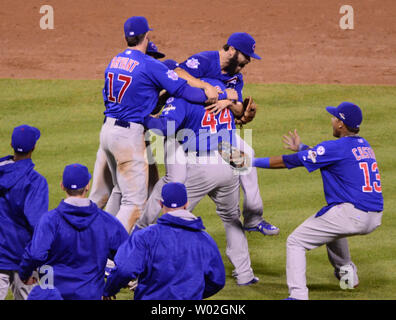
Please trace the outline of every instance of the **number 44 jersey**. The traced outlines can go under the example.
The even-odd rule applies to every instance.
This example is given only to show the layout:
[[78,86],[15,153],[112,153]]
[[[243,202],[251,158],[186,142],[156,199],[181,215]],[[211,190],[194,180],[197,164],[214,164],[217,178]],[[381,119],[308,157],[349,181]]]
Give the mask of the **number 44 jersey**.
[[315,146],[314,148],[298,152],[298,157],[307,170],[311,172],[317,169],[321,170],[326,201],[330,205],[347,202],[352,204],[357,208],[364,211],[383,211],[383,198],[379,170],[374,152],[368,142],[360,136],[349,136],[340,138],[337,140],[325,141]]

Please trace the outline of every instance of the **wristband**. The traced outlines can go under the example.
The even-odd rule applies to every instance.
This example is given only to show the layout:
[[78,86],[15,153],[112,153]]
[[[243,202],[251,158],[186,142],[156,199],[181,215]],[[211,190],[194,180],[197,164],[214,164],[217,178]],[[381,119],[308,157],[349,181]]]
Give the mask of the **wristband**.
[[254,167],[266,168],[270,168],[270,158],[268,157],[264,158],[253,158],[252,165]]

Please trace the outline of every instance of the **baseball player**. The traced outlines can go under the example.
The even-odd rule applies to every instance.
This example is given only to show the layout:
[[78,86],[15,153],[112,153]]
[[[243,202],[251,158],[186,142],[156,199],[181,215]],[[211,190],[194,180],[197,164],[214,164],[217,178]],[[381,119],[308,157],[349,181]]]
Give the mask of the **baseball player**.
[[195,216],[187,210],[188,201],[186,187],[179,183],[167,183],[162,190],[162,198],[161,202],[163,214],[159,219],[157,224],[149,227],[129,238],[119,249],[115,258],[116,267],[108,278],[105,289],[105,297],[113,296],[132,279],[138,278],[138,283],[134,296],[134,300],[200,300],[212,296],[225,286],[225,271],[221,255],[215,241],[204,230],[205,228],[200,217]]
[[[129,232],[139,216],[147,198],[147,189],[148,181],[146,151],[144,136],[144,128],[142,124],[143,119],[153,111],[157,103],[160,90],[164,89],[176,97],[183,97],[192,102],[199,103],[217,101],[219,92],[211,86],[207,85],[204,90],[189,86],[186,81],[178,77],[174,71],[170,70],[162,63],[146,55],[150,29],[147,20],[143,17],[135,16],[128,19],[124,25],[125,38],[128,44],[128,48],[114,57],[109,64],[105,71],[105,82],[103,92],[103,96],[106,109],[104,113],[106,117],[100,133],[100,146],[105,152],[112,178],[114,187],[121,191],[121,204],[116,216]],[[215,98],[210,96],[212,91],[216,94]]]
[[[121,199],[121,193],[119,189],[114,187],[110,171],[106,160],[106,156],[104,152],[99,146],[96,157],[93,176],[92,184],[89,198],[103,210],[106,206],[106,211],[114,215],[119,211]],[[150,196],[152,189],[159,179],[159,175],[157,166],[155,162],[149,160],[149,171],[148,194]],[[156,59],[160,59],[165,57],[164,53],[158,51],[157,45],[150,41],[147,48],[146,54]],[[151,151],[150,145],[146,140],[147,156],[150,160],[153,158]],[[165,103],[161,103],[162,106]]]
[[[186,79],[192,84],[197,85],[196,81],[203,77],[221,80],[228,88],[232,88],[236,90],[238,94],[238,100],[229,107],[238,118],[237,123],[242,124],[252,120],[251,116],[244,117],[243,110],[243,100],[242,93],[244,82],[241,72],[244,67],[249,64],[252,58],[257,59],[262,59],[254,52],[256,43],[253,37],[246,33],[232,33],[227,42],[220,51],[207,51],[201,52],[192,56],[182,63],[175,70],[180,76]],[[258,231],[265,235],[277,235],[279,232],[279,228],[267,222],[263,218],[263,205],[258,184],[257,168],[252,168],[248,173],[239,176],[244,196],[243,213],[245,230],[250,231]],[[236,135],[237,140],[236,144],[246,153],[254,158],[254,150],[240,137]],[[227,106],[227,103],[218,102],[212,111],[217,113]]]
[[126,230],[116,218],[98,208],[93,202],[86,198],[89,188],[89,183],[91,176],[86,167],[80,164],[72,164],[65,167],[62,179],[61,188],[66,194],[66,199],[62,200],[57,208],[44,214],[36,227],[32,240],[26,248],[19,266],[19,277],[26,283],[34,282],[32,271],[44,265],[51,266],[53,278],[48,280],[48,286],[57,288],[64,300],[100,300],[103,294],[104,284],[104,272],[107,259],[113,259],[118,248],[128,237]]
[[[233,113],[227,108],[216,114],[206,109],[204,105],[192,104],[183,99],[171,97],[159,118],[147,117],[145,123],[147,128],[156,130],[166,136],[176,136],[176,140],[181,140],[182,147],[187,156],[185,184],[187,188],[189,201],[188,210],[192,211],[202,198],[207,195],[215,202],[217,213],[223,221],[226,233],[227,245],[226,254],[235,268],[233,273],[238,285],[249,285],[259,281],[252,271],[247,240],[240,220],[239,201],[239,177],[221,158],[217,151],[219,141],[226,141],[235,144],[235,126]],[[213,79],[202,79],[220,88],[222,92],[226,91],[224,85],[221,81]],[[155,197],[155,190],[167,182],[161,178],[155,187],[151,197]],[[158,214],[155,210],[146,212],[151,216],[150,221],[154,221]]]
[[381,225],[383,206],[383,199],[378,166],[374,151],[366,140],[358,135],[360,125],[362,121],[362,112],[358,106],[349,102],[343,102],[337,107],[327,107],[326,109],[332,116],[333,135],[339,140],[324,141],[312,148],[302,144],[299,136],[296,131],[283,138],[287,148],[297,152],[293,154],[274,157],[253,159],[253,166],[264,168],[286,168],[290,169],[303,166],[310,172],[319,169],[321,170],[325,196],[327,204],[314,215],[309,218],[293,231],[287,240],[287,261],[286,266],[287,282],[289,289],[289,299],[308,299],[308,289],[306,285],[306,264],[305,251],[314,249],[324,244],[327,246],[328,257],[335,270],[336,277],[340,279],[346,287],[352,288],[358,285],[357,269],[351,259],[347,240],[348,236],[369,234]]
[[0,300],[5,300],[10,286],[15,300],[25,300],[32,289],[32,285],[25,285],[20,279],[17,272],[25,247],[32,239],[33,231],[41,217],[48,209],[48,185],[46,179],[36,171],[34,169],[34,164],[31,159],[36,143],[40,136],[40,132],[37,128],[26,125],[22,125],[14,128],[11,139],[11,144],[15,154],[0,158],[0,273]]

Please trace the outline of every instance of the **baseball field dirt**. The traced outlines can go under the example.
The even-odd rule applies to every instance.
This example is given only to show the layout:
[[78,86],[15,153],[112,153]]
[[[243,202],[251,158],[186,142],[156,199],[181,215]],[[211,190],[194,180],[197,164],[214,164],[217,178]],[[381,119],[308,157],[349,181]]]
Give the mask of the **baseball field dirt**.
[[[244,71],[246,83],[331,83],[354,84],[396,84],[396,24],[394,18],[396,1],[352,0],[348,1],[286,0],[275,1],[263,0],[246,0],[242,2],[203,0],[199,1],[171,0],[136,1],[74,0],[69,1],[55,0],[48,2],[54,9],[54,30],[41,30],[40,25],[42,1],[29,1],[15,0],[0,8],[0,51],[0,78],[81,79],[102,79],[105,67],[111,58],[125,47],[123,36],[123,23],[129,17],[135,15],[146,16],[153,30],[151,38],[167,58],[180,61],[199,51],[220,49],[232,32],[245,31],[253,35],[257,42],[256,52],[264,58],[260,61],[255,61]],[[340,28],[340,8],[346,4],[351,5],[354,11],[354,30],[344,30]]]

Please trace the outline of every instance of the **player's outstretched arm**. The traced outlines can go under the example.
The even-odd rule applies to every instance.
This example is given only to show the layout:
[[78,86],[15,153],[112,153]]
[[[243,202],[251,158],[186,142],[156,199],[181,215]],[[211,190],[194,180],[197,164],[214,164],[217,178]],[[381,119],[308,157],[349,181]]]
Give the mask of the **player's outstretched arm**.
[[289,149],[296,152],[304,150],[311,148],[301,142],[301,139],[297,132],[297,128],[293,131],[295,132],[289,131],[288,135],[283,135],[282,139],[284,144],[284,148],[287,149]]
[[272,156],[274,157],[258,158],[253,158],[252,161],[252,165],[253,167],[257,167],[271,169],[279,169],[286,168],[286,166],[283,160],[283,156]]

